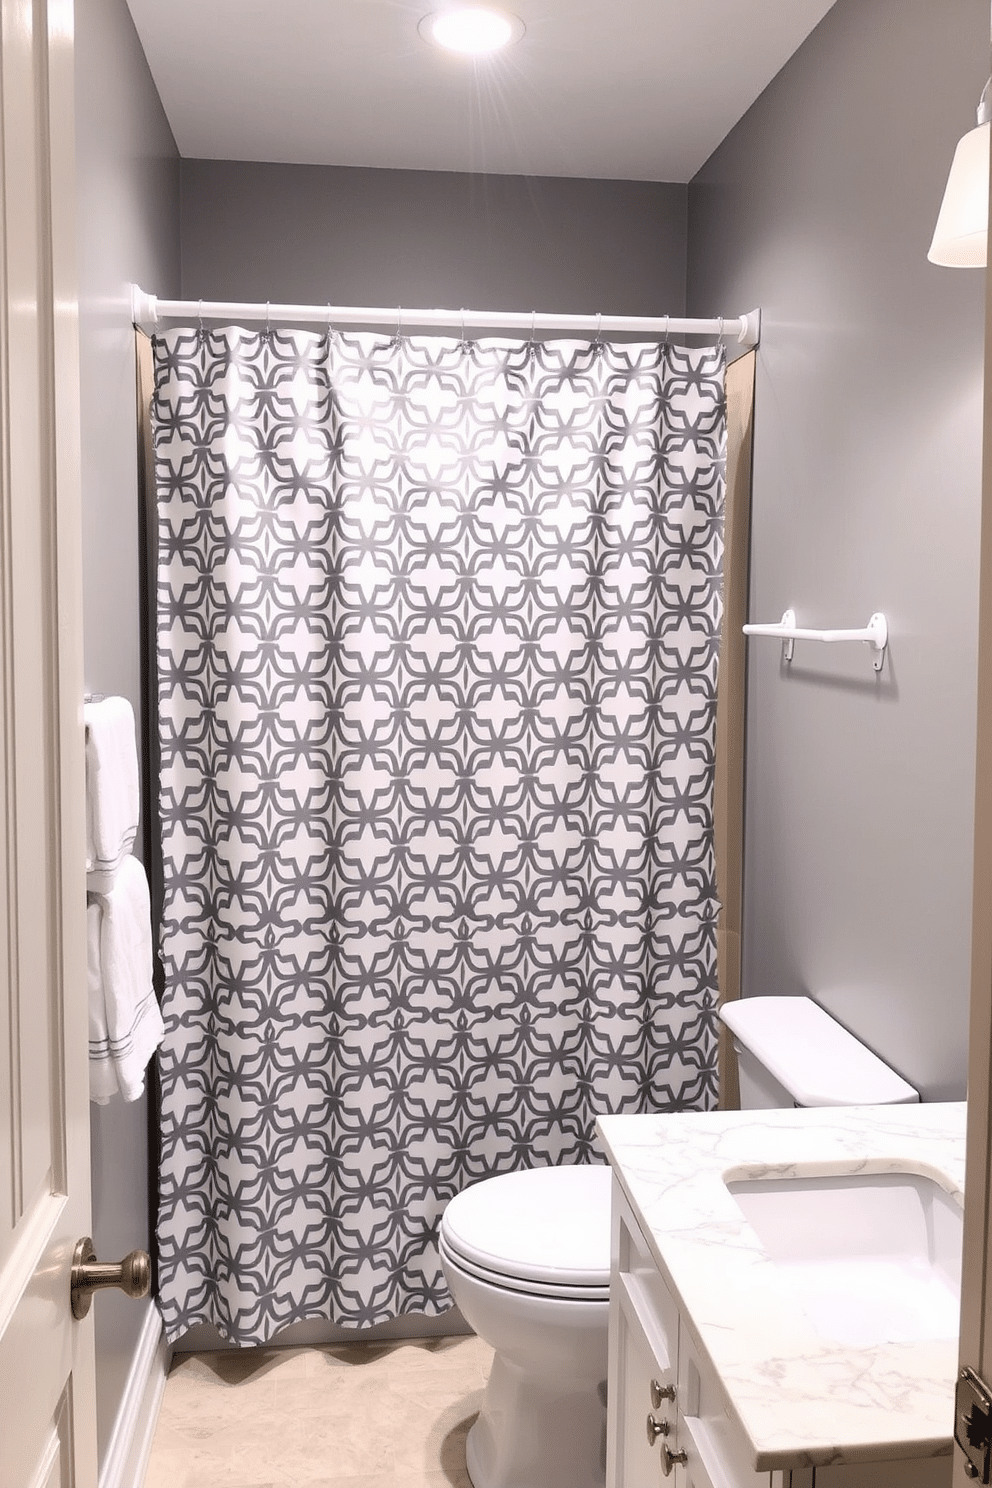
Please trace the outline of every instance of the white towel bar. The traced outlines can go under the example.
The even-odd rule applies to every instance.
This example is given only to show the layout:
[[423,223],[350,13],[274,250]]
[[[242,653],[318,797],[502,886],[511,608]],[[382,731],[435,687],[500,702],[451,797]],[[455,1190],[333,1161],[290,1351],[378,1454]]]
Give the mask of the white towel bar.
[[791,607],[785,611],[780,622],[767,624],[744,624],[743,631],[748,635],[773,637],[784,641],[784,658],[786,662],[792,662],[795,640],[808,640],[828,643],[858,641],[868,644],[874,650],[873,665],[876,673],[882,670],[888,637],[886,616],[879,612],[872,614],[866,626],[861,628],[835,629],[816,629],[797,627],[795,612]]

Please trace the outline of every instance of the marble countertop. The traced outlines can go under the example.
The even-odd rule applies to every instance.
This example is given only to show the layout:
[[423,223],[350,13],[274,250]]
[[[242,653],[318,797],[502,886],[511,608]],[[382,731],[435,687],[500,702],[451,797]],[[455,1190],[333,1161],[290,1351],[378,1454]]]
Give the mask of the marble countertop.
[[965,1104],[952,1104],[601,1117],[598,1124],[605,1150],[693,1338],[720,1381],[753,1452],[755,1470],[946,1454],[951,1450],[958,1340],[947,1339],[853,1347],[824,1340],[796,1301],[724,1184],[728,1175],[751,1178],[908,1171],[929,1175],[961,1202],[964,1188]]

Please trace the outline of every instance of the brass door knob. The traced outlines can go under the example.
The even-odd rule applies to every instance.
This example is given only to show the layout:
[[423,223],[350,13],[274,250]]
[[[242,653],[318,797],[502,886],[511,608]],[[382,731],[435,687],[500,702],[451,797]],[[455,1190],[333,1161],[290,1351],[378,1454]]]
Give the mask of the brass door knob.
[[106,1288],[119,1288],[131,1297],[138,1298],[147,1295],[150,1286],[151,1265],[148,1253],[141,1250],[132,1251],[118,1264],[98,1263],[91,1237],[85,1237],[78,1242],[75,1248],[70,1276],[70,1294],[72,1315],[79,1321],[89,1313],[93,1292]]
[[683,1450],[673,1453],[665,1441],[661,1449],[661,1457],[663,1472],[666,1477],[671,1474],[674,1466],[687,1464],[687,1451]]
[[670,1430],[670,1426],[667,1420],[657,1420],[653,1414],[649,1414],[646,1419],[647,1441],[652,1447],[659,1436],[667,1436]]
[[652,1407],[656,1410],[660,1408],[664,1400],[674,1402],[676,1397],[676,1391],[673,1383],[663,1387],[657,1379],[653,1378],[650,1383],[650,1395]]

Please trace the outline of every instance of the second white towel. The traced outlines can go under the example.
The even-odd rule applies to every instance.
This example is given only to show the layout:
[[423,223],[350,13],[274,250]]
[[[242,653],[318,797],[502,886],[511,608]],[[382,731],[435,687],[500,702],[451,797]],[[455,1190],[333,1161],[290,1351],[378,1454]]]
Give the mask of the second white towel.
[[106,893],[111,889],[121,864],[131,852],[135,840],[139,816],[139,780],[134,717],[130,703],[120,696],[85,704],[87,827],[87,887],[91,892]]
[[144,867],[131,855],[122,862],[111,892],[91,898],[87,909],[88,946],[90,1098],[103,1105],[119,1090],[126,1101],[135,1101],[143,1092],[146,1066],[165,1033],[152,982],[152,940],[149,891]]

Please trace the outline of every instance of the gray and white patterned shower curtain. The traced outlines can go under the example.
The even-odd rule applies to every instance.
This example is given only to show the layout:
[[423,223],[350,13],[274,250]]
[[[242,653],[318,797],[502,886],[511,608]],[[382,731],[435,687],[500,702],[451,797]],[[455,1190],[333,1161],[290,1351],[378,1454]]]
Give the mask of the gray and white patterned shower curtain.
[[438,1263],[435,1230],[444,1202],[472,1180],[525,1165],[595,1160],[594,1115],[710,1105],[715,1094],[715,890],[711,815],[725,452],[723,351],[634,344],[411,338],[192,327],[157,336],[154,415],[158,535],[157,646],[166,1040],[161,1051],[160,1294],[169,1337],[205,1320],[237,1343],[263,1343],[285,1324],[316,1317],[355,1327],[450,1306]]

